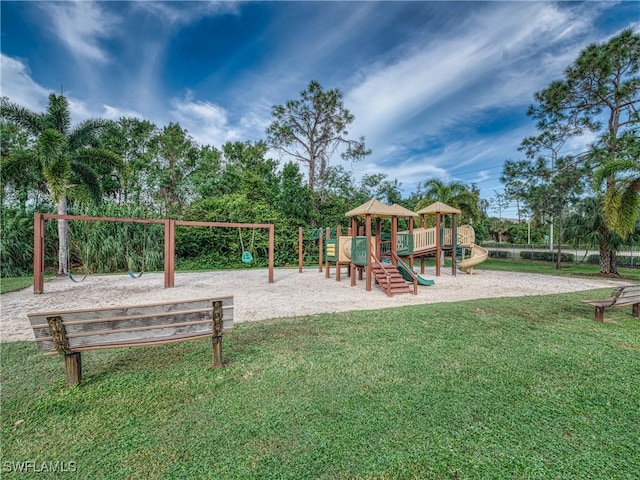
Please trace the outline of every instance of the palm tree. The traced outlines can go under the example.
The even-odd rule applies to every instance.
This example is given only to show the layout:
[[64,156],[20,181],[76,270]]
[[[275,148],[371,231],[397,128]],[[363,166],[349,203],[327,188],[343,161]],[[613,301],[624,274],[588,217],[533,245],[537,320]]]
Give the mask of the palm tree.
[[572,243],[585,245],[586,247],[599,245],[601,248],[604,244],[604,249],[600,248],[599,260],[601,273],[618,274],[616,262],[616,252],[622,243],[622,239],[615,231],[608,229],[602,204],[603,200],[602,196],[586,197],[576,204],[573,212],[567,217],[563,234],[563,239]]
[[482,215],[481,213],[479,192],[473,184],[470,189],[467,185],[454,181],[447,183],[437,178],[432,178],[423,183],[424,191],[422,194],[422,198],[415,207],[416,211],[436,201],[439,201],[461,210],[462,211],[461,220],[473,223],[479,221]]
[[[47,110],[43,113],[33,112],[3,97],[0,101],[0,116],[22,127],[34,140],[31,148],[18,150],[2,158],[2,170],[8,175],[16,175],[26,167],[31,168],[35,166],[42,171],[51,198],[56,205],[58,214],[67,214],[67,191],[76,184],[84,184],[94,201],[100,201],[102,193],[98,176],[93,167],[99,165],[108,165],[115,169],[121,167],[121,161],[113,152],[100,148],[98,144],[98,135],[111,122],[99,119],[91,119],[81,122],[72,128],[69,106],[66,97],[52,93],[48,98]],[[59,258],[58,274],[67,274],[67,224],[65,220],[58,220]]]
[[626,238],[634,231],[637,220],[640,216],[640,160],[636,158],[614,158],[604,163],[594,174],[595,182],[602,185],[606,180],[607,186],[604,197],[604,215],[608,227],[622,237]]

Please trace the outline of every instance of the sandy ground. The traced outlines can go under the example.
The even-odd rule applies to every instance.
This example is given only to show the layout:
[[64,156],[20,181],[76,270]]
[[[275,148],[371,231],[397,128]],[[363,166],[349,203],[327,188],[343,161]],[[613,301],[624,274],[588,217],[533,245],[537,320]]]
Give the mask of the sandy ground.
[[137,280],[125,275],[90,276],[81,283],[76,284],[65,278],[57,278],[45,282],[43,294],[33,294],[33,287],[0,296],[0,341],[5,342],[34,339],[26,313],[69,309],[132,305],[183,299],[193,299],[215,295],[234,295],[234,320],[238,322],[356,310],[370,310],[407,305],[424,304],[494,297],[510,297],[580,291],[630,283],[596,278],[571,278],[509,272],[478,270],[472,275],[462,273],[452,276],[450,270],[444,271],[440,277],[434,277],[433,268],[424,275],[435,280],[435,286],[421,286],[417,295],[406,294],[388,297],[375,284],[370,292],[365,291],[365,281],[358,281],[355,287],[350,287],[350,279],[343,274],[342,281],[336,282],[334,269],[329,279],[315,267],[299,273],[297,269],[276,269],[274,283],[268,284],[268,270],[223,271],[175,274],[175,288],[164,289],[164,274],[145,274]]

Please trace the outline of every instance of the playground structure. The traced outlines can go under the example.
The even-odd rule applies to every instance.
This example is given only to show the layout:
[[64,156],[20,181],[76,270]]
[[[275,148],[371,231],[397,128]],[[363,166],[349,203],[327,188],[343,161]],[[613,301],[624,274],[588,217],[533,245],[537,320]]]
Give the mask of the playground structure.
[[[268,260],[268,283],[274,283],[274,259],[275,229],[274,224],[256,224],[217,222],[183,221],[171,219],[148,219],[121,217],[106,217],[34,213],[34,245],[33,256],[34,278],[34,294],[44,293],[45,221],[63,219],[69,221],[107,222],[125,223],[164,224],[164,288],[173,288],[175,276],[175,255],[176,237],[175,232],[176,226],[198,226],[202,227],[250,229],[265,228],[269,233]],[[245,255],[243,251],[243,262]]]
[[[451,257],[452,273],[455,277],[457,269],[472,275],[474,266],[484,261],[488,256],[488,250],[475,244],[475,232],[470,225],[457,226],[457,216],[462,212],[441,202],[437,202],[417,212],[413,212],[399,205],[388,205],[373,199],[345,214],[351,218],[351,226],[347,231],[347,235],[342,235],[341,228],[337,226],[335,236],[331,235],[328,229],[324,242],[326,277],[330,276],[330,266],[335,265],[337,282],[341,280],[341,266],[347,266],[353,287],[356,283],[356,273],[360,281],[365,275],[367,292],[372,289],[373,278],[388,296],[404,293],[417,294],[418,285],[433,285],[434,281],[424,277],[426,255],[435,255],[436,275],[440,277],[444,256]],[[387,239],[382,235],[381,221],[384,217],[391,219],[391,234]],[[405,218],[408,224],[408,231],[398,231],[398,218]],[[425,228],[427,215],[435,215],[435,227]],[[451,215],[450,227],[443,227],[443,215]],[[414,261],[420,259],[420,274],[414,272]],[[415,218],[420,218],[420,227],[414,228]],[[319,265],[322,272],[322,238]],[[364,218],[364,226],[358,224],[358,218]]]

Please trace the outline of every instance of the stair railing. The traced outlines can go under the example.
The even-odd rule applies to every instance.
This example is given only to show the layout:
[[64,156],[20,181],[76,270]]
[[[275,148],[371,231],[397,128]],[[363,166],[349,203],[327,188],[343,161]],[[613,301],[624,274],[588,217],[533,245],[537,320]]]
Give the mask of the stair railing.
[[391,296],[391,276],[390,274],[384,266],[384,264],[373,254],[372,253],[372,258],[374,262],[378,264],[384,273],[386,278],[386,285],[384,286],[385,292],[387,296]]
[[405,270],[410,274],[410,275],[413,280],[413,294],[417,296],[418,286],[418,281],[417,274],[398,256],[396,252],[392,252],[392,257],[395,258],[396,262],[406,269]]

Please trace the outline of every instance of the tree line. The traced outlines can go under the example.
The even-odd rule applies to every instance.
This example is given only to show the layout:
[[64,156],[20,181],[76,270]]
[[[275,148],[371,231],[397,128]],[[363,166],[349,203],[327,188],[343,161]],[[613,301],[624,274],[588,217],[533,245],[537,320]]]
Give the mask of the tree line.
[[[371,153],[364,138],[350,139],[348,129],[355,117],[346,107],[339,89],[326,90],[313,80],[297,99],[272,107],[272,119],[264,140],[229,142],[221,146],[199,145],[178,122],[160,127],[145,119],[122,118],[117,121],[91,119],[72,125],[68,100],[62,95],[50,94],[45,112],[33,112],[3,97],[0,102],[1,136],[2,276],[30,273],[30,233],[33,211],[117,216],[276,224],[276,264],[281,265],[296,262],[297,227],[318,227],[345,224],[344,213],[372,198],[417,210],[438,199],[462,210],[461,222],[473,224],[479,241],[485,239],[522,238],[522,225],[488,216],[489,205],[475,185],[430,178],[419,184],[415,191],[404,197],[399,182],[383,174],[366,175],[357,180],[343,165],[330,163],[335,158],[358,162]],[[536,94],[529,112],[540,134],[523,139],[520,149],[525,158],[505,161],[502,179],[506,187],[504,200],[517,201],[521,214],[533,225],[534,237],[541,237],[546,222],[557,226],[558,238],[600,245],[601,273],[616,273],[615,252],[621,243],[637,234],[640,177],[638,127],[639,80],[638,75],[639,37],[629,29],[606,43],[588,46],[565,72],[564,77]],[[154,267],[162,256],[156,249],[160,240],[152,228],[140,232],[140,226],[112,231],[105,227],[72,227],[62,220],[57,225],[58,249],[47,251],[48,264],[56,265],[59,274],[66,274],[72,266],[100,270]],[[220,232],[197,229],[178,232],[177,254],[185,267],[236,266],[239,250],[251,243],[256,251],[266,247],[260,233]],[[567,153],[572,141],[588,132],[598,138],[584,153]],[[282,165],[268,155],[272,148],[282,152],[287,161]],[[107,243],[114,246],[98,256],[95,252]]]

